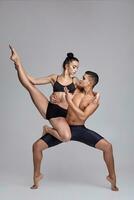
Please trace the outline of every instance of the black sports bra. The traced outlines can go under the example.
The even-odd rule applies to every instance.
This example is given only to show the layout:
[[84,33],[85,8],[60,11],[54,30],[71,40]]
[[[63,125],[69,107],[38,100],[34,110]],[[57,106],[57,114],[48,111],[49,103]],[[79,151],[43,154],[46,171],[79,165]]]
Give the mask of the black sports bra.
[[76,88],[73,82],[73,80],[71,84],[67,85],[65,85],[65,86],[61,84],[57,81],[58,77],[57,75],[57,78],[53,86],[53,92],[65,92],[64,90],[64,86],[65,88],[66,86],[70,93],[73,93],[74,92]]

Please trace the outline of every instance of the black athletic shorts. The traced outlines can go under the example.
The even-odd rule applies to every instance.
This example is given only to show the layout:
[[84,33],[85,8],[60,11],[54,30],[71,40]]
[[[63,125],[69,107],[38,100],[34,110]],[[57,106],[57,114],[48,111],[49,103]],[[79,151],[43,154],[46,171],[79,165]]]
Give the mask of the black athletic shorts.
[[48,120],[52,118],[62,117],[66,118],[67,114],[67,109],[65,109],[56,104],[54,104],[50,102],[49,101],[46,113],[46,119]]
[[[103,137],[94,131],[91,130],[86,128],[84,125],[70,125],[71,133],[72,137],[71,135],[71,140],[78,141],[90,146],[95,147],[96,143],[102,139],[103,139]],[[39,139],[41,139],[45,142],[47,143],[48,147],[51,147],[59,144],[63,142],[57,139],[51,135],[50,134],[46,134]]]

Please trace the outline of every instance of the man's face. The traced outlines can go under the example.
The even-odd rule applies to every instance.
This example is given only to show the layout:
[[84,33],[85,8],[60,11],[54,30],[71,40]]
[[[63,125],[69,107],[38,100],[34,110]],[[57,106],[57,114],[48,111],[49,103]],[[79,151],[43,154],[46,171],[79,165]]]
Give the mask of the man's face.
[[79,81],[79,87],[84,88],[85,88],[92,85],[92,77],[89,75],[85,73],[82,78],[83,79]]

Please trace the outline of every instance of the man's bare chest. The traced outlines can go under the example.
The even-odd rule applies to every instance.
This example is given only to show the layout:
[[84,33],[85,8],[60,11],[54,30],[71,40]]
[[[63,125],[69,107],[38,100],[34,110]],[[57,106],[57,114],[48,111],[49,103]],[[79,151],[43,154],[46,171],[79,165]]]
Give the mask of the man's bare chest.
[[79,94],[75,95],[75,97],[73,99],[74,104],[82,110],[83,110],[88,106],[90,102],[93,97],[88,96],[80,94]]

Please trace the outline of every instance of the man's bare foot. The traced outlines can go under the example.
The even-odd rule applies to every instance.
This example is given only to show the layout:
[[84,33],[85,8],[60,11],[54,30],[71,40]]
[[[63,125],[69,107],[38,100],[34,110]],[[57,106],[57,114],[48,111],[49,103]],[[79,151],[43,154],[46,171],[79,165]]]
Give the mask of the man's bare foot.
[[111,183],[111,190],[114,191],[118,191],[119,190],[117,186],[116,185],[116,179],[115,178],[111,178],[109,175],[105,178]]
[[43,131],[42,136],[43,136],[47,133],[49,133],[49,129],[50,127],[46,125],[43,126]]
[[40,180],[43,178],[43,174],[38,175],[40,176],[35,176],[34,179],[34,185],[29,188],[33,189],[38,189]]
[[18,65],[20,63],[20,59],[17,53],[14,48],[10,45],[9,44],[10,51],[11,49],[11,53],[10,60],[11,60],[15,63],[14,64]]

